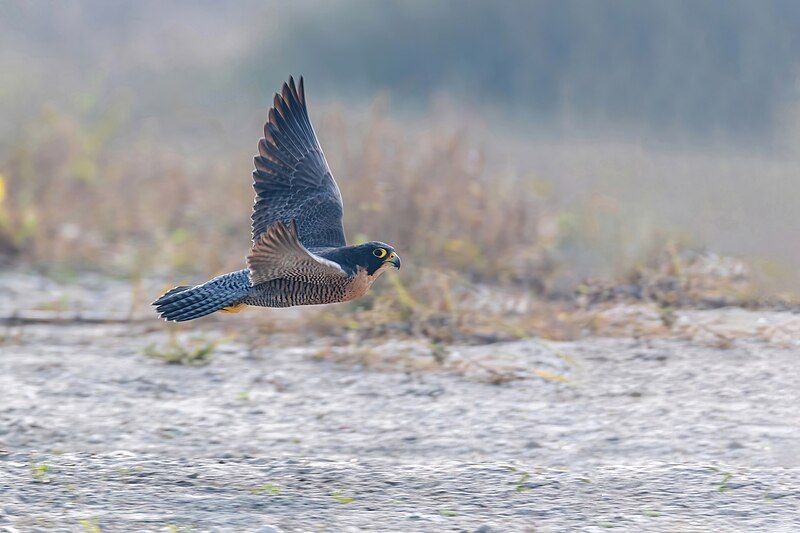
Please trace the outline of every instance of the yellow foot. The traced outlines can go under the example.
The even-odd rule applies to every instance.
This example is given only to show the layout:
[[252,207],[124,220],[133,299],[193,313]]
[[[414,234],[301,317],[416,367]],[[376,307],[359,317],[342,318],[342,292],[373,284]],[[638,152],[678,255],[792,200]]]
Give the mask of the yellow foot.
[[226,313],[237,313],[247,306],[247,304],[239,304],[232,306],[222,308],[222,309],[219,310]]

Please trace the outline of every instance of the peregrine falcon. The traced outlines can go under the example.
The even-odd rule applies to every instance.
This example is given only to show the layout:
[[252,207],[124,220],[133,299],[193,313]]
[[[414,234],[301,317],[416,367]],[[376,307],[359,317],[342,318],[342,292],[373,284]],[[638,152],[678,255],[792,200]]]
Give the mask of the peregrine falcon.
[[400,269],[401,261],[393,246],[376,241],[347,246],[342,220],[343,206],[341,195],[309,119],[302,76],[296,86],[292,76],[275,96],[255,159],[254,181],[255,201],[252,216],[252,247],[246,259],[247,268],[222,275],[197,286],[179,286],[165,293],[153,303],[160,317],[168,321],[188,321],[219,311],[236,312],[244,306],[283,307],[343,302],[362,297],[381,274],[391,267]]

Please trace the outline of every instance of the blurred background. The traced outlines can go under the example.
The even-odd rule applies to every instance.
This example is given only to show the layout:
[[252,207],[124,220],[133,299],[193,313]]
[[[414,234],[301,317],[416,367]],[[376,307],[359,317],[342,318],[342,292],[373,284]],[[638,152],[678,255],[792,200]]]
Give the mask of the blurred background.
[[[800,437],[800,0],[0,0],[0,531],[120,531],[587,531],[799,531]],[[289,76],[304,76],[310,116],[345,201],[345,230],[351,243],[376,239],[396,246],[404,269],[386,274],[363,298],[345,304],[212,315],[189,323],[163,324],[149,304],[167,289],[243,268],[250,246],[253,158],[274,93]]]
[[692,265],[734,282],[733,297],[746,300],[797,296],[799,284],[800,138],[800,4],[792,0],[671,0],[594,2],[589,0],[330,2],[97,1],[0,3],[0,255],[6,263],[66,278],[88,270],[124,279],[205,280],[208,275],[240,268],[248,248],[252,161],[272,94],[289,75],[305,75],[312,119],[345,198],[347,235],[354,241],[377,238],[396,244],[410,268],[392,287],[410,307],[442,291],[413,285],[425,268],[443,276],[437,283],[523,288],[530,294],[558,298],[595,279],[626,287],[653,272],[682,279]]

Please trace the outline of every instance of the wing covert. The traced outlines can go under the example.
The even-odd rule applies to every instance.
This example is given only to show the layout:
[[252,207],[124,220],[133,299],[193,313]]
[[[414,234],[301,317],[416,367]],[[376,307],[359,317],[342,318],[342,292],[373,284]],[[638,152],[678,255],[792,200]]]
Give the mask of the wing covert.
[[288,225],[281,222],[277,222],[260,235],[252,248],[247,260],[251,284],[255,285],[279,278],[300,281],[313,284],[328,284],[334,279],[341,279],[347,276],[343,269],[336,263],[318,256],[308,251],[298,240],[297,226],[293,221]]

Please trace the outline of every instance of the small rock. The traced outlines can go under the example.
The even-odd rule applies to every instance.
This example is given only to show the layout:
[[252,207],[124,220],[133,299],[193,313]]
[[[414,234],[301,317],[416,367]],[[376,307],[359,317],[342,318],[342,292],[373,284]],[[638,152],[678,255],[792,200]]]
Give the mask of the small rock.
[[769,499],[778,499],[790,496],[792,496],[800,494],[800,493],[794,492],[768,492],[765,496]]
[[726,488],[732,490],[743,488],[751,485],[753,483],[745,483],[727,482],[725,485]]
[[257,530],[256,529],[257,533],[283,533],[283,530],[282,530],[276,526],[272,525],[265,525],[263,526]]

